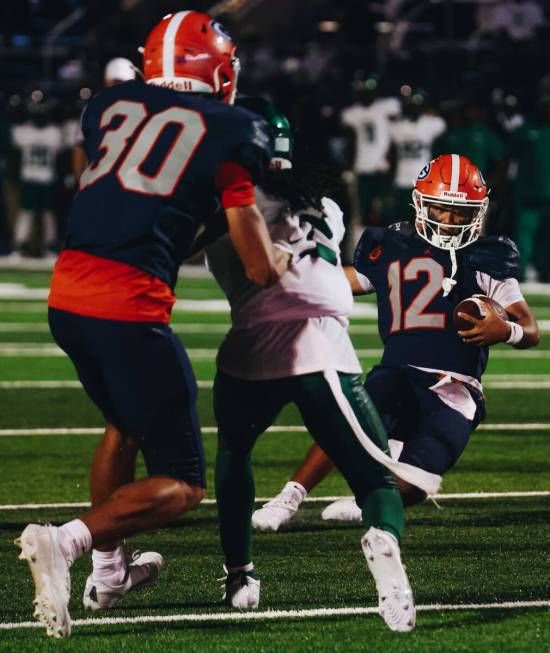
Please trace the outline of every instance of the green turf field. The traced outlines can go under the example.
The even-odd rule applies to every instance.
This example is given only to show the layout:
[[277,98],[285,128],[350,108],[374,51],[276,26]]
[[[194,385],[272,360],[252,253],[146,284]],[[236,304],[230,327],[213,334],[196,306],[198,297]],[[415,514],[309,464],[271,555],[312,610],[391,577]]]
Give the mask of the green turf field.
[[[169,528],[135,538],[135,548],[159,550],[167,562],[161,581],[154,589],[128,596],[119,608],[107,614],[89,614],[81,606],[81,595],[90,566],[89,558],[80,559],[73,568],[71,610],[75,625],[70,640],[52,641],[31,624],[33,588],[26,564],[18,561],[12,541],[30,520],[59,523],[78,516],[80,507],[69,505],[87,502],[88,467],[101,425],[101,417],[80,388],[70,363],[54,345],[47,330],[46,305],[49,272],[0,270],[0,575],[0,651],[204,651],[291,652],[296,651],[419,652],[550,652],[550,342],[545,333],[538,349],[522,353],[506,346],[495,347],[486,378],[488,420],[475,435],[457,467],[445,477],[442,493],[454,495],[410,510],[402,549],[419,608],[416,631],[408,635],[392,634],[373,611],[377,596],[360,549],[361,526],[329,524],[319,517],[328,497],[348,493],[342,480],[336,474],[323,481],[295,520],[280,533],[255,536],[255,562],[262,581],[262,600],[258,614],[230,612],[221,603],[222,558],[217,536],[215,505],[209,502]],[[216,312],[206,311],[198,300],[222,300],[221,293],[209,278],[182,278],[173,323],[191,356],[200,387],[199,406],[212,484],[215,437],[211,401],[215,351],[230,320],[221,303]],[[277,421],[283,428],[265,435],[254,452],[258,497],[273,497],[301,460],[310,443],[292,406]],[[360,318],[353,318],[351,332],[365,370],[378,359],[380,347],[370,300]],[[529,298],[540,320],[550,320],[550,295],[539,293]],[[467,496],[486,492],[497,493],[492,497]]]

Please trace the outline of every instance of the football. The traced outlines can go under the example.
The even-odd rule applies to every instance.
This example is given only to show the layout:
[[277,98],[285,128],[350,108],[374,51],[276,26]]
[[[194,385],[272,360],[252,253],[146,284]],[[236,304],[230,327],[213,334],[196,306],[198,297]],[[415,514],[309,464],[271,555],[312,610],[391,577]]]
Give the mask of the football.
[[486,314],[486,308],[485,304],[489,305],[490,309],[494,311],[501,319],[508,320],[508,315],[506,311],[500,304],[489,297],[481,294],[477,294],[463,300],[454,308],[453,315],[453,321],[455,326],[458,331],[471,329],[474,325],[459,317],[457,313],[464,313],[478,319],[483,319]]

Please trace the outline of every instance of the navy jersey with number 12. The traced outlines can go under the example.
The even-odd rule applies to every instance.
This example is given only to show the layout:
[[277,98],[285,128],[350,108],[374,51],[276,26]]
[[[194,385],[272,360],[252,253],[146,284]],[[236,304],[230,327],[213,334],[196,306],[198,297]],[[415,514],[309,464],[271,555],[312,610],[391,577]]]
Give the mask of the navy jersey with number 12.
[[413,226],[407,223],[400,223],[388,229],[380,228],[366,229],[359,242],[354,257],[355,270],[369,279],[377,295],[379,332],[385,346],[381,365],[394,366],[407,365],[455,372],[480,380],[487,364],[488,348],[465,344],[459,336],[453,323],[453,310],[460,301],[474,294],[486,294],[480,285],[481,275],[487,275],[493,280],[517,279],[519,272],[519,253],[514,243],[505,237],[495,236],[480,238],[470,245],[457,251],[458,270],[455,278],[457,282],[450,294],[444,297],[442,287],[443,279],[451,275],[451,261],[449,252],[432,246],[417,235]]

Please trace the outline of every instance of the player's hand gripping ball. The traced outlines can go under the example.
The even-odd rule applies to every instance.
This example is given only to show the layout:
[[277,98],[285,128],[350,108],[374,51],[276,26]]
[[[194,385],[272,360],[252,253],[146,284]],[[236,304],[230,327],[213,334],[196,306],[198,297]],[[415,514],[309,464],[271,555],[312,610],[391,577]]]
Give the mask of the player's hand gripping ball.
[[497,302],[487,296],[481,295],[475,295],[460,302],[453,311],[453,321],[459,335],[465,343],[481,346],[486,346],[506,341],[510,334],[510,327],[507,323],[508,315],[505,309]]

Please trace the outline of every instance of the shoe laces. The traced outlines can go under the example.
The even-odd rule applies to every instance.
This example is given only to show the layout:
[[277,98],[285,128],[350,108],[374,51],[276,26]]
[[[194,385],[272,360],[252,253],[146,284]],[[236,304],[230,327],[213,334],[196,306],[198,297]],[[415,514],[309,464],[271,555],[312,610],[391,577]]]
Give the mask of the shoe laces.
[[138,549],[134,551],[133,551],[128,561],[129,564],[133,563],[142,555],[142,551]]

